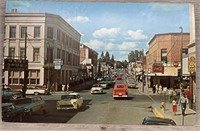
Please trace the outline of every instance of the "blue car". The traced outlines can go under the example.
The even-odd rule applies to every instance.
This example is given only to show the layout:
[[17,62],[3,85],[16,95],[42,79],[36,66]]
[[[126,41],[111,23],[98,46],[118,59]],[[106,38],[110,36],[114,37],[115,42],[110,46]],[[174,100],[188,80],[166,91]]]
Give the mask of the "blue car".
[[145,117],[143,120],[142,125],[168,125],[173,126],[177,124],[171,119],[167,118],[153,117]]

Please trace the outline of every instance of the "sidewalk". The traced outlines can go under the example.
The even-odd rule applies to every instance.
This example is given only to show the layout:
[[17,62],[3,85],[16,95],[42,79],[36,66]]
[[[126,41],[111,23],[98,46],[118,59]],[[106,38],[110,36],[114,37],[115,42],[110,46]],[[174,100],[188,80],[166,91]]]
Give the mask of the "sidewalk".
[[157,94],[153,94],[151,90],[148,90],[146,86],[145,85],[143,90],[142,88],[142,84],[140,82],[139,84],[139,90],[141,94],[145,94],[146,95],[152,99],[153,102],[154,100],[154,104],[152,104],[152,111],[154,112],[155,116],[164,118],[168,118],[173,119],[176,123],[178,125],[195,125],[196,123],[196,111],[195,111],[191,109],[187,106],[186,111],[185,110],[186,115],[183,117],[182,115],[181,108],[178,104],[177,107],[177,111],[176,115],[173,114],[172,109],[172,104],[168,102],[165,103],[165,111],[161,110],[160,105],[161,107],[161,102],[157,102],[150,96],[154,95],[158,95]]

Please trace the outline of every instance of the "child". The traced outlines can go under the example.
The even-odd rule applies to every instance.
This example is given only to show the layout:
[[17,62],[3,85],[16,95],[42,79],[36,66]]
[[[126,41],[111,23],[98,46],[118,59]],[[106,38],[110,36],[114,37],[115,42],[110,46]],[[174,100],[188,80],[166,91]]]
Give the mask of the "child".
[[172,108],[174,115],[176,115],[177,109],[177,103],[175,99],[173,99],[172,104]]

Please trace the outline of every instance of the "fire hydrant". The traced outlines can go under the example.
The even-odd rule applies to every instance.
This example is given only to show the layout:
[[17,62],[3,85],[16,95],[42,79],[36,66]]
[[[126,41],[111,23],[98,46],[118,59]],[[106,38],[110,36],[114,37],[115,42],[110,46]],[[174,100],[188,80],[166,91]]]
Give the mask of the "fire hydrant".
[[163,112],[164,112],[165,108],[165,102],[161,102],[161,107],[160,107]]

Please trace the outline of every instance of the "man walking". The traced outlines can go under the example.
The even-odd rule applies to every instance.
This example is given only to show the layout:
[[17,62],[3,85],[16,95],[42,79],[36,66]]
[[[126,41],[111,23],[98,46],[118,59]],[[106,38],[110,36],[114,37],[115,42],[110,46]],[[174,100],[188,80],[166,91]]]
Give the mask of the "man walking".
[[185,115],[186,106],[188,103],[188,99],[185,95],[184,93],[183,93],[179,100],[179,107],[181,104],[182,115]]

